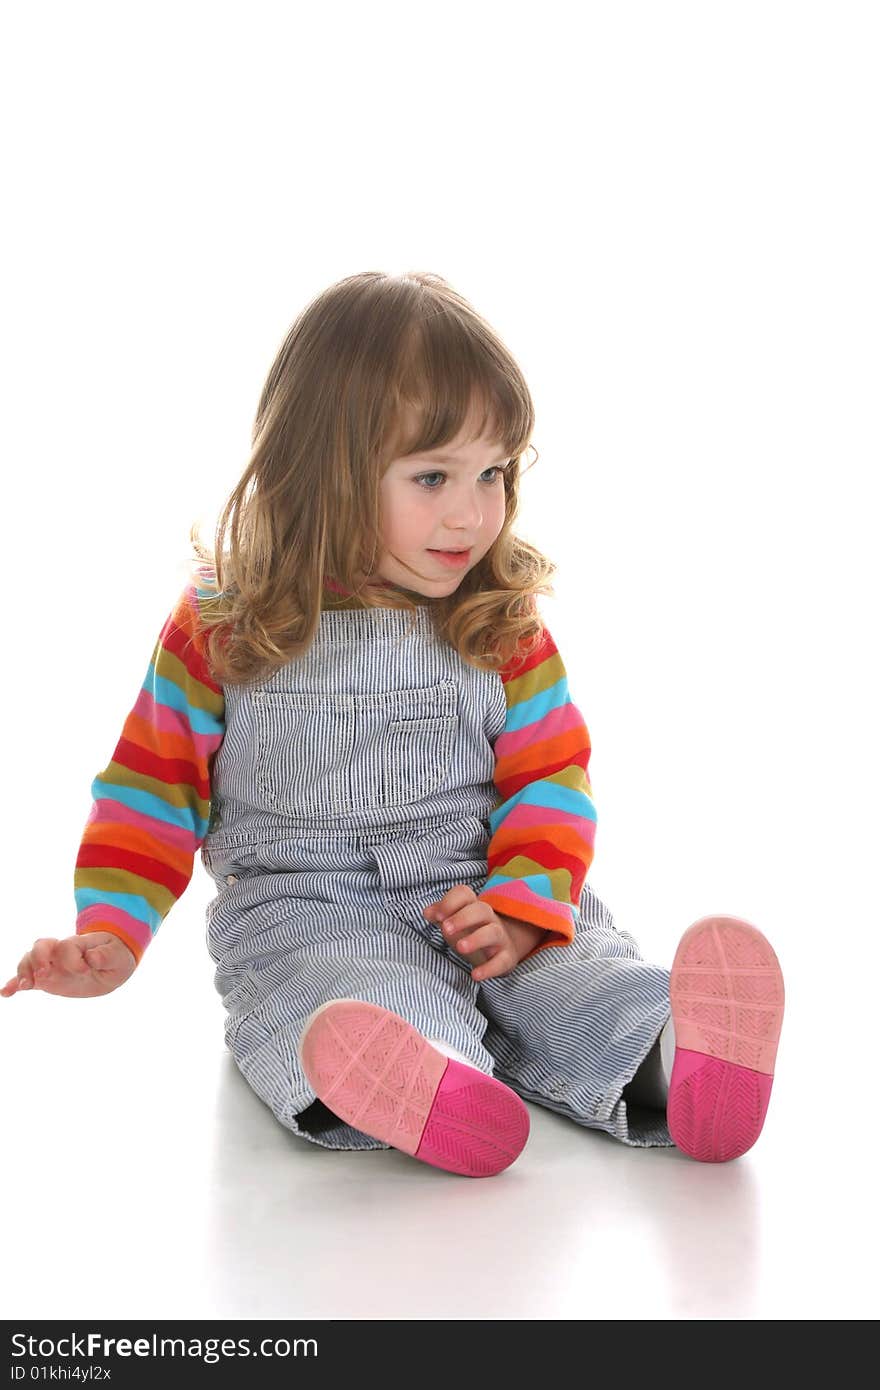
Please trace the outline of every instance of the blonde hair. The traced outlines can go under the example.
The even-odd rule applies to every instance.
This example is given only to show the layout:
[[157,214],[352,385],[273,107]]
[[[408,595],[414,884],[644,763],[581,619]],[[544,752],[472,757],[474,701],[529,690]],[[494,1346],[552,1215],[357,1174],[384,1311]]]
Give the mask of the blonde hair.
[[[529,445],[535,411],[525,380],[513,357],[486,321],[439,275],[420,271],[397,275],[369,271],[346,277],[317,296],[294,320],[272,364],[259,401],[249,463],[226,502],[216,526],[213,552],[200,541],[198,522],[189,533],[197,558],[187,561],[200,588],[199,619],[209,666],[218,682],[244,683],[263,678],[310,648],[320,622],[325,579],[330,576],[367,606],[417,611],[419,605],[397,589],[387,589],[374,570],[380,548],[379,483],[393,458],[437,448],[454,440],[470,418],[482,420],[476,438],[488,428],[511,461],[504,470],[505,518],[494,544],[452,594],[429,601],[435,630],[472,666],[491,671],[535,650],[542,636],[535,595],[554,592],[548,581],[558,567],[512,531],[519,504],[520,457]],[[415,436],[403,437],[403,418],[417,420]]]

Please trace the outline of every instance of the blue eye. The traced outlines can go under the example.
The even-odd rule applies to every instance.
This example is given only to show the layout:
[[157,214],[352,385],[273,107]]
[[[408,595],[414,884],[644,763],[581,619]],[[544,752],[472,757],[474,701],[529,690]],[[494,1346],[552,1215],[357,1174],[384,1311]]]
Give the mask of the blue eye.
[[[413,481],[424,487],[425,490],[432,491],[440,490],[436,487],[430,486],[423,482],[424,479],[437,477],[444,478],[448,475],[441,471],[433,471],[414,476]],[[492,466],[483,473],[492,473],[497,476],[492,477],[486,485],[490,486],[494,484],[503,471],[500,466]]]

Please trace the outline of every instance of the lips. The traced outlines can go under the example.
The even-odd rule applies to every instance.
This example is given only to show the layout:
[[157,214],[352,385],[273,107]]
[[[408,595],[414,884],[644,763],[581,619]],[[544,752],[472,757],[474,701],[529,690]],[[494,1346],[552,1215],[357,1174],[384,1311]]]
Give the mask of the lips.
[[459,551],[449,551],[429,549],[429,552],[435,555],[439,562],[455,568],[464,568],[469,562],[471,549]]

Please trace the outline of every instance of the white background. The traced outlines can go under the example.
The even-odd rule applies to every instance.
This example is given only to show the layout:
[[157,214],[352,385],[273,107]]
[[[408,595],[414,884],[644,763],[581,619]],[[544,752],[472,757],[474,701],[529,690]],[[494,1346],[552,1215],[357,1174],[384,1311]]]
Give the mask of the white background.
[[878,399],[878,13],[867,3],[338,5],[98,4],[21,6],[3,22],[3,378],[6,859],[3,980],[35,937],[74,930],[73,869],[94,775],[108,763],[184,574],[192,520],[213,520],[244,466],[262,381],[293,317],[324,287],[362,269],[439,271],[492,322],[522,365],[536,402],[538,463],[524,482],[521,532],[557,562],[556,596],[541,602],[593,740],[591,771],[600,820],[591,882],[648,957],[669,965],[680,933],[700,916],[725,911],[757,922],[774,943],[786,974],[787,1009],[770,1111],[758,1145],[732,1165],[697,1165],[673,1149],[633,1150],[532,1106],[532,1141],[515,1166],[493,1181],[458,1180],[393,1153],[333,1154],[293,1138],[248,1089],[225,1049],[203,924],[213,885],[200,864],[129,985],[102,1000],[72,1001],[31,993],[0,1001],[4,1219],[0,1303],[5,1317],[860,1318],[876,1316],[878,686],[876,672]]

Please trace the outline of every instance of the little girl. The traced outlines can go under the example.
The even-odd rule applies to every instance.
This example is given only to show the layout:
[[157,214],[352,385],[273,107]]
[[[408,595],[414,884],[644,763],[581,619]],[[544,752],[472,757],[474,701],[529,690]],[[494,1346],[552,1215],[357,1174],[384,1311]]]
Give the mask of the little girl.
[[684,932],[670,971],[647,962],[585,880],[593,856],[596,815],[587,773],[591,744],[556,645],[536,606],[556,566],[514,534],[521,460],[534,427],[533,403],[519,367],[492,328],[439,275],[362,273],[330,286],[297,317],[277,355],[260,398],[249,463],[220,516],[212,554],[191,529],[193,575],[161,628],[143,684],[109,763],[96,777],[75,871],[76,934],[34,942],[1,994],[34,988],[72,997],[107,993],[128,979],[191,878],[196,850],[219,890],[207,909],[207,940],[226,1014],[226,1042],[249,1085],[295,1135],[332,1149],[396,1148],[438,1168],[472,1176],[492,1176],[512,1164],[528,1139],[527,1099],[634,1146],[675,1146],[702,1162],[733,1160],[756,1142],[767,1110],[784,1005],[783,979],[774,951],[756,927],[733,917],[704,918]]

